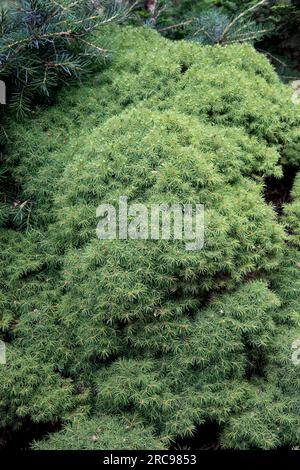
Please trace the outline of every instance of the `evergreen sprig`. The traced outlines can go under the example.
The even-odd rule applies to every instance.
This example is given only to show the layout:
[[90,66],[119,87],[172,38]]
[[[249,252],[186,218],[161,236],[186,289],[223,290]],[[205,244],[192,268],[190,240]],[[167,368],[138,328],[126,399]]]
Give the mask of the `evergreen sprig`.
[[123,21],[131,10],[111,1],[100,1],[90,0],[86,1],[54,0],[21,0],[18,5],[0,12],[0,78],[7,83],[9,111],[19,118],[27,114],[30,110],[33,102],[48,100],[51,96],[54,89],[68,81],[77,80],[89,73],[94,64],[107,55],[109,51],[93,42],[92,32],[96,29],[109,23]]
[[201,44],[208,44],[212,45],[217,44],[223,44],[243,43],[248,42],[252,43],[260,40],[267,34],[271,32],[271,28],[266,25],[262,26],[252,18],[253,12],[265,4],[268,0],[262,0],[255,5],[252,6],[235,16],[231,17],[217,9],[212,9],[208,10],[197,17],[192,24],[191,28],[192,30],[191,39]]

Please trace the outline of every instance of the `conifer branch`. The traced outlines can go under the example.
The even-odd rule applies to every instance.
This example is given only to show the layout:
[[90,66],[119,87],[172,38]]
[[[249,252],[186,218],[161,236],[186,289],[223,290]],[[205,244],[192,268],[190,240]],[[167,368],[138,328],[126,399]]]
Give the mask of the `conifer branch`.
[[175,24],[161,28],[157,29],[158,32],[164,32],[173,29],[180,28],[186,26],[190,24],[194,21],[194,18],[193,18],[180,23]]
[[221,42],[225,39],[224,38],[230,29],[242,18],[248,14],[252,12],[261,6],[269,2],[269,0],[261,0],[261,1],[242,12],[233,19],[224,30],[220,38],[220,42]]
[[[5,32],[0,39],[0,78],[5,79],[9,91],[8,107],[20,116],[30,109],[29,100],[43,95],[49,98],[52,90],[64,81],[63,75],[69,79],[78,78],[89,70],[93,63],[108,53],[107,49],[93,43],[90,38],[91,32],[101,26],[123,21],[135,6],[135,4],[128,8],[114,8],[112,12],[107,2],[99,7],[99,3],[91,1],[83,2],[71,2],[64,4],[58,0],[21,0],[21,8],[7,10],[0,18],[0,28]],[[10,95],[12,98],[10,107]]]

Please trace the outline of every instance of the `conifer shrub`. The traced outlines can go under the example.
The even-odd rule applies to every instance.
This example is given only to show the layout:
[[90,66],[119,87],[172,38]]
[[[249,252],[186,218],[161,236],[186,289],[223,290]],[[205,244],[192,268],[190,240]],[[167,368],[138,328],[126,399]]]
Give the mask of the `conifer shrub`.
[[41,363],[31,356],[24,354],[24,351],[14,347],[8,347],[7,356],[7,367],[2,377],[1,392],[1,426],[9,425],[16,429],[22,425],[22,418],[30,417],[33,422],[48,422],[55,421],[59,415],[63,420],[74,408],[78,410],[82,400],[82,396],[74,394],[74,386],[69,379],[64,378],[58,373],[54,371],[50,363],[46,364]]
[[[1,327],[9,344],[8,371],[1,366],[0,396],[7,418],[2,427],[29,417],[32,421],[62,423],[62,430],[33,445],[33,449],[106,449],[167,448],[178,437],[191,436],[197,427],[209,421],[219,424],[221,446],[232,448],[272,448],[299,445],[299,370],[292,361],[292,342],[300,338],[299,309],[299,256],[295,242],[298,235],[294,212],[287,204],[285,219],[278,219],[274,209],[264,198],[265,177],[280,178],[285,164],[299,165],[299,111],[291,99],[291,91],[281,83],[265,58],[248,46],[203,47],[183,42],[172,43],[147,28],[107,29],[106,39],[117,52],[109,68],[78,89],[62,93],[53,107],[11,130],[16,142],[6,151],[10,170],[22,188],[22,201],[30,201],[32,208],[25,231],[16,231],[13,215],[3,220],[1,232],[1,258],[8,263],[1,267]],[[128,203],[201,203],[205,205],[205,240],[203,250],[187,251],[184,242],[172,240],[98,240],[96,233],[96,207],[102,203],[118,204],[120,195],[128,197]],[[297,200],[297,182],[293,194]],[[31,378],[24,391],[28,374]]]
[[91,72],[101,57],[107,55],[108,51],[103,47],[95,46],[92,41],[92,31],[98,28],[98,41],[100,35],[99,31],[100,27],[108,23],[125,20],[126,15],[125,10],[115,2],[97,2],[88,0],[84,2],[73,2],[69,0],[63,0],[59,2],[51,0],[17,0],[8,2],[1,6],[0,17],[0,78],[5,80],[7,91],[7,107],[4,114],[1,107],[1,124],[0,131],[7,137],[5,130],[2,125],[8,111],[15,118],[21,118],[30,112],[32,103],[44,103],[51,99],[54,91],[68,81],[77,80]]

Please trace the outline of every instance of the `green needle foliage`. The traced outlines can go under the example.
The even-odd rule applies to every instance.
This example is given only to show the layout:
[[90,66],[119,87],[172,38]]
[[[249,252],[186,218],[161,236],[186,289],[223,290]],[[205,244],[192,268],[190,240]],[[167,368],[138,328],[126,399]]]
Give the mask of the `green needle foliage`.
[[76,419],[63,430],[59,432],[52,434],[48,440],[34,443],[33,449],[40,450],[51,450],[55,449],[66,450],[132,450],[157,450],[164,449],[159,439],[153,435],[153,428],[144,426],[138,416],[128,414],[121,417],[117,417],[113,415],[100,415],[90,420],[84,419]]
[[204,12],[195,19],[190,27],[191,31],[190,36],[192,40],[204,45],[242,43],[253,43],[258,41],[272,30],[262,26],[252,19],[250,15],[252,10],[249,9],[236,16],[232,17],[228,16],[224,13],[220,12],[216,9],[212,9]]
[[[300,338],[299,304],[300,274],[296,239],[299,235],[294,221],[278,220],[274,208],[264,201],[265,177],[280,178],[285,165],[299,165],[300,127],[299,109],[291,100],[292,91],[282,84],[265,57],[248,45],[203,47],[187,42],[170,42],[148,28],[112,28],[105,29],[106,43],[117,53],[107,70],[93,76],[84,86],[60,93],[56,105],[9,130],[15,143],[8,147],[9,170],[22,188],[19,202],[29,201],[32,208],[29,229],[15,231],[11,213],[3,221],[1,231],[1,327],[8,344],[8,365],[0,367],[0,396],[7,418],[2,427],[25,420],[63,423],[62,430],[33,445],[35,449],[107,449],[166,448],[179,437],[191,436],[197,427],[209,421],[219,424],[221,445],[228,448],[268,448],[300,446],[299,423],[300,392],[299,368],[292,363],[292,342]],[[205,245],[201,251],[186,251],[183,241],[143,240],[98,240],[96,233],[96,207],[102,203],[117,204],[120,196],[128,196],[128,203],[203,203],[206,207]],[[297,200],[297,182],[293,195]]]
[[[79,0],[74,2],[70,0],[20,0],[9,4],[0,11],[0,79],[5,82],[7,93],[7,105],[0,108],[0,143],[6,142],[10,137],[8,129],[9,123],[29,117],[32,110],[37,105],[42,106],[49,105],[53,100],[56,91],[64,85],[78,82],[95,71],[109,54],[104,38],[100,41],[102,27],[111,23],[124,21],[130,13],[131,9],[110,1]],[[33,207],[29,201],[19,201],[18,189],[1,155],[0,160],[0,224],[10,218],[14,226],[28,230]],[[94,36],[97,29],[97,45]]]
[[7,9],[3,9],[0,13],[0,78],[6,82],[8,93],[9,109],[12,114],[20,118],[29,113],[33,102],[43,102],[51,97],[53,90],[65,83],[73,80],[77,80],[90,72],[95,63],[107,55],[108,50],[93,43],[92,31],[101,26],[124,19],[128,11],[120,7],[111,8],[114,2],[83,1],[57,0],[20,0]]

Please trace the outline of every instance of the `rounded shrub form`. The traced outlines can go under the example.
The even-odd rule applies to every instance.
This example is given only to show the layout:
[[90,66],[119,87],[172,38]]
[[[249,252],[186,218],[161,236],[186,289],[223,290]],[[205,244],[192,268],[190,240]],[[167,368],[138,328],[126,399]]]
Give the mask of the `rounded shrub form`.
[[109,118],[138,105],[154,110],[169,110],[186,114],[208,123],[221,125],[225,128],[238,127],[270,147],[274,146],[280,153],[280,163],[299,163],[300,135],[299,107],[292,103],[292,89],[283,85],[266,58],[248,45],[203,47],[184,41],[170,42],[148,28],[111,28],[106,31],[108,47],[115,51],[108,68],[92,78],[82,87],[61,93],[53,107],[41,113],[36,111],[33,115],[33,120],[14,127],[10,130],[14,144],[9,150],[9,160],[15,177],[22,185],[24,198],[38,202],[31,219],[38,221],[39,227],[51,218],[51,204],[61,173],[70,160],[81,151],[80,136],[86,136],[95,128],[101,127]]
[[[107,358],[128,347],[155,353],[173,350],[172,336],[179,330],[182,319],[190,319],[206,300],[209,293],[234,286],[250,274],[269,270],[279,263],[284,233],[276,222],[273,210],[263,201],[261,184],[244,175],[276,171],[277,154],[238,129],[225,132],[186,116],[168,111],[160,112],[139,108],[110,119],[103,127],[81,141],[82,151],[66,168],[53,206],[58,220],[49,228],[50,240],[59,252],[65,251],[63,267],[64,296],[61,308],[64,321],[71,322],[77,329],[78,341],[83,344],[83,353],[92,357]],[[202,250],[188,251],[186,240],[98,240],[96,233],[96,209],[99,204],[112,204],[118,209],[119,197],[128,197],[128,205],[141,202],[151,210],[151,204],[205,204],[205,242]],[[262,160],[268,154],[267,168]]]
[[[10,150],[11,171],[22,186],[22,198],[33,203],[28,232],[18,233],[10,215],[3,219],[1,258],[10,260],[10,268],[2,268],[1,324],[14,348],[35,366],[42,363],[40,373],[34,373],[34,406],[29,394],[17,392],[18,398],[11,401],[6,381],[0,381],[0,391],[6,398],[5,409],[11,423],[16,416],[39,422],[63,422],[67,426],[40,443],[34,443],[34,448],[107,449],[167,447],[179,437],[191,436],[197,427],[213,421],[218,427],[221,446],[239,448],[273,448],[281,445],[298,446],[299,385],[288,344],[299,336],[299,283],[298,252],[285,242],[296,236],[294,209],[290,209],[290,220],[282,222],[264,198],[265,177],[281,178],[283,165],[299,163],[299,112],[291,100],[291,91],[279,81],[268,61],[249,46],[203,47],[184,42],[170,42],[148,29],[114,28],[106,31],[107,41],[116,53],[108,68],[77,90],[62,93],[53,107],[14,129],[16,144]],[[144,204],[150,212],[152,204],[203,204],[205,208],[204,248],[192,251],[186,249],[186,240],[118,239],[98,240],[96,230],[99,220],[95,211],[100,204],[110,204],[118,208],[120,197],[127,197],[127,204]],[[20,386],[24,381],[28,370],[19,358],[10,375]],[[56,396],[64,390],[64,399],[59,406]],[[54,397],[48,392],[48,382],[54,384]]]

